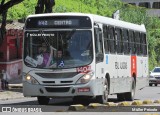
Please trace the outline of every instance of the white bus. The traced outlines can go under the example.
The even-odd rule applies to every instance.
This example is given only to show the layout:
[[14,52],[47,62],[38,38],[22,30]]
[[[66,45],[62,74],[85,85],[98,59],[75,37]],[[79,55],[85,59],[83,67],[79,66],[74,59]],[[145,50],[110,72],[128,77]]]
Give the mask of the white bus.
[[134,100],[135,91],[148,85],[148,59],[146,33],[145,25],[138,25],[106,17],[91,14],[75,13],[53,13],[49,14],[29,15],[25,24],[24,33],[23,76],[23,90],[24,96],[37,97],[39,104],[48,104],[51,98],[62,97],[73,97],[73,101],[82,101],[82,99],[91,98],[95,99],[98,103],[106,103],[110,94],[116,94],[119,100]]

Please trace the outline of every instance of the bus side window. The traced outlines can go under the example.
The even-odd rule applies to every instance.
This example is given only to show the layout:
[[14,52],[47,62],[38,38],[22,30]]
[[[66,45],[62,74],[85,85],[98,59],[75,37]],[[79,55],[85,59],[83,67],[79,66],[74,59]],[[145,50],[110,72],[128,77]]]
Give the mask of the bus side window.
[[116,32],[117,40],[117,53],[123,53],[123,49],[122,38],[122,30],[120,28],[116,28]]
[[142,33],[141,35],[142,39],[142,51],[144,56],[148,55],[147,54],[147,47],[146,38],[146,34]]
[[107,25],[103,25],[103,31],[104,43],[105,53],[108,53],[109,51],[109,45],[108,32],[108,26]]
[[135,46],[135,42],[134,31],[129,31],[130,44],[129,42],[131,54],[135,54],[136,52]]
[[109,40],[109,45],[110,53],[115,53],[116,49],[116,43],[114,33],[114,27],[110,27],[108,28],[109,30],[108,38]]
[[129,39],[128,30],[124,29],[123,32],[123,42],[124,54],[129,54],[130,50],[129,45]]
[[101,28],[96,28],[94,29],[95,37],[95,46],[96,58],[96,62],[102,62],[104,57],[103,52],[103,47],[102,34],[102,30],[99,29]]
[[140,33],[139,32],[135,32],[135,39],[137,52],[137,55],[140,55],[141,54],[140,43]]

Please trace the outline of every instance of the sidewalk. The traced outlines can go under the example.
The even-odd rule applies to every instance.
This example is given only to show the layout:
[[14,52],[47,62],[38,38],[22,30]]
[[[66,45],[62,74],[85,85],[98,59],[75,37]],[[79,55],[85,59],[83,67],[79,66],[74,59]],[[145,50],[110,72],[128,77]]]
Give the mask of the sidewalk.
[[9,89],[7,90],[0,90],[0,100],[5,100],[19,98],[23,98],[24,96],[23,97],[22,87],[23,87],[22,83],[22,79],[23,78],[20,77],[16,78],[11,81],[9,81],[9,85],[8,83]]

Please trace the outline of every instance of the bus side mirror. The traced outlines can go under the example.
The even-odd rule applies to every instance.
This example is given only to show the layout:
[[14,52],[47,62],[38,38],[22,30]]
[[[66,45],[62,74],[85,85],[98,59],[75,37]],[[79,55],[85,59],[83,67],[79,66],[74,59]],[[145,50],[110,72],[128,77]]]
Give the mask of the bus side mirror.
[[100,62],[103,61],[104,58],[103,53],[98,53],[96,56],[96,62]]
[[151,74],[153,72],[151,71],[148,73]]

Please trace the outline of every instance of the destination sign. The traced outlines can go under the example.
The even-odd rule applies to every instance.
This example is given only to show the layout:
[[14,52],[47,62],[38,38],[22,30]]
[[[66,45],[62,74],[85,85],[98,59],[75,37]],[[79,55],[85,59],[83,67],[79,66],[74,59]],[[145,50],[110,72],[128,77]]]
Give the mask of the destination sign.
[[85,16],[59,16],[53,17],[49,16],[51,17],[32,17],[27,19],[25,27],[28,28],[89,28],[93,27],[91,25],[91,21],[89,17]]
[[42,26],[79,26],[79,20],[77,19],[70,19],[66,20],[38,20],[37,25],[41,27]]

